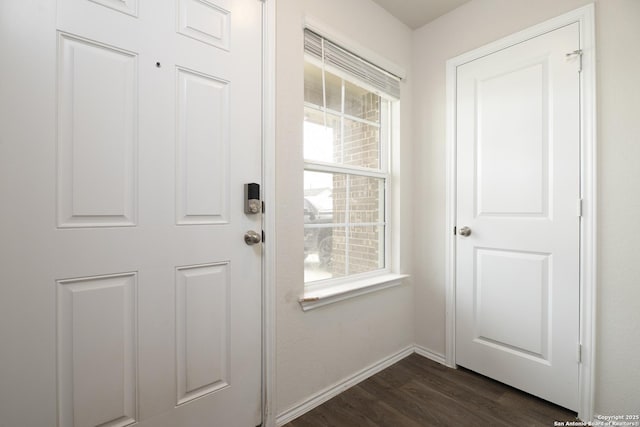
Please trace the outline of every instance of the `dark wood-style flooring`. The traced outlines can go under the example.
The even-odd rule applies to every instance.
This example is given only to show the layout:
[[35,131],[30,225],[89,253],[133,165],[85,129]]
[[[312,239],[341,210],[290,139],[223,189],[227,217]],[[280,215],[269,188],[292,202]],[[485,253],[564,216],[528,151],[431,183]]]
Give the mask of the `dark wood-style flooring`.
[[285,425],[285,427],[355,427],[359,426],[376,427],[473,426],[553,426],[555,421],[576,421],[575,413],[465,369],[451,369],[418,355],[413,354]]

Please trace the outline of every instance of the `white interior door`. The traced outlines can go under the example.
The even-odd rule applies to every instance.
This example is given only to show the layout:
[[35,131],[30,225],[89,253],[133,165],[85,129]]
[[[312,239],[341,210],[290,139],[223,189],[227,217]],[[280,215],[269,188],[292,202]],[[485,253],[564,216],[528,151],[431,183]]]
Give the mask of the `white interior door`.
[[1,238],[2,282],[0,300],[0,427],[75,427],[140,425],[157,427],[254,426],[261,424],[261,245],[245,245],[245,231],[261,231],[261,215],[244,214],[244,183],[261,181],[261,67],[262,3],[254,0],[8,0],[0,3],[1,105],[0,165],[2,202]]
[[[579,255],[580,133],[579,56],[567,54],[579,49],[579,27],[575,23],[465,64],[457,68],[457,179],[456,364],[463,366],[576,411],[578,402]],[[462,236],[463,226],[470,229],[471,235]]]

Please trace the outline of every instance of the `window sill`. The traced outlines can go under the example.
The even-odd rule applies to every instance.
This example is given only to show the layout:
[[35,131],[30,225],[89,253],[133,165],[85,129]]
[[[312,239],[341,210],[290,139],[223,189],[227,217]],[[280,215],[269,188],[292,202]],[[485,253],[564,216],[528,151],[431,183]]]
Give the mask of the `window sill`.
[[358,280],[346,283],[339,284],[321,289],[308,291],[299,301],[303,311],[307,311],[340,301],[399,285],[410,275],[404,274],[384,274],[382,275]]

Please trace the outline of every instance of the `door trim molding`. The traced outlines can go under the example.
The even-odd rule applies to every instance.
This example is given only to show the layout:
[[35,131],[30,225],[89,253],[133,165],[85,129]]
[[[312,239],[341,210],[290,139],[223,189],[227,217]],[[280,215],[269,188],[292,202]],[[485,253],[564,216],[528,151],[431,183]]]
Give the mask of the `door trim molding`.
[[597,251],[596,240],[597,186],[596,113],[595,11],[594,4],[589,4],[451,59],[446,62],[447,129],[446,150],[446,232],[445,276],[446,294],[445,358],[447,366],[455,368],[455,352],[456,242],[453,230],[456,224],[456,101],[456,69],[463,64],[570,24],[578,22],[580,27],[580,46],[583,52],[580,84],[581,108],[581,196],[583,200],[583,211],[581,220],[580,239],[580,340],[582,347],[582,362],[579,366],[578,418],[587,421],[593,419],[595,368],[595,358]]
[[262,11],[262,80],[263,84],[262,105],[262,166],[263,200],[265,204],[265,210],[263,218],[263,228],[265,235],[263,246],[262,299],[262,406],[263,418],[262,427],[274,427],[276,422],[276,264],[275,224],[276,210],[276,176],[275,172],[276,158],[276,66],[275,62],[276,38],[276,0],[263,0]]

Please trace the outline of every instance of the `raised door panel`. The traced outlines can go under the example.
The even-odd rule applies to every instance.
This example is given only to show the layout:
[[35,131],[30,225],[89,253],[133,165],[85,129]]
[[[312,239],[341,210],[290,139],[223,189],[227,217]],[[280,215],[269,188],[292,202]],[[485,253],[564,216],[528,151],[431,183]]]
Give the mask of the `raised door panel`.
[[227,223],[229,219],[228,193],[229,153],[229,83],[211,76],[184,69],[178,67],[177,72],[177,115],[178,130],[177,142],[177,224],[212,224]]
[[177,403],[182,404],[229,386],[230,356],[230,321],[229,316],[230,280],[229,263],[179,267],[176,272],[177,318],[176,331],[178,387]]
[[215,2],[208,0],[178,0],[178,33],[192,38],[224,50],[230,50],[230,24],[231,14],[227,5],[228,1],[219,1]]
[[115,275],[61,280],[57,281],[58,319],[57,324],[58,354],[58,413],[60,426],[87,427],[101,426],[110,427],[121,427],[137,422],[137,386],[136,363],[137,337],[136,326],[137,308],[136,298],[137,276],[135,272]]
[[138,16],[138,0],[88,0],[93,2],[123,13],[136,17]]
[[135,54],[112,47],[61,33],[59,37],[58,124],[58,227],[98,227],[131,226],[136,224],[137,188],[137,58]]
[[479,79],[477,83],[476,170],[477,176],[476,185],[476,216],[491,216],[496,215],[536,217],[547,216],[549,205],[549,148],[548,125],[549,121],[548,68],[547,60],[542,60],[513,69],[509,68],[501,69],[499,73]]
[[550,255],[512,251],[487,249],[476,249],[474,288],[474,309],[475,341],[505,351],[513,352],[526,357],[530,357],[544,361],[548,359],[549,339],[549,315],[551,270]]

